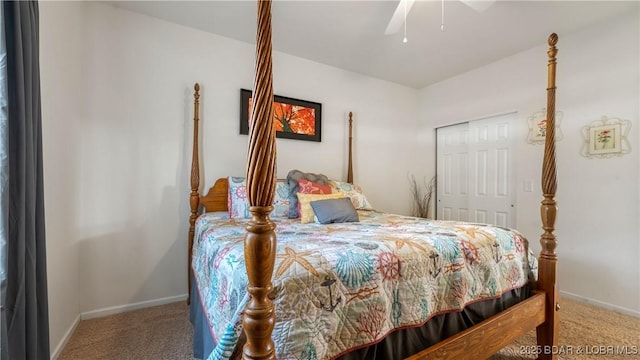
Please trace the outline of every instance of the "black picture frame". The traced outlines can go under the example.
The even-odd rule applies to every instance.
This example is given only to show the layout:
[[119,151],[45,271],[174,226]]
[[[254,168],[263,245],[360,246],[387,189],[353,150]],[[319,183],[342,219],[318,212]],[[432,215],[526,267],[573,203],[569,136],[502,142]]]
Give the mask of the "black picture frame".
[[[291,105],[295,107],[301,107],[312,110],[314,118],[313,129],[312,134],[295,132],[291,127],[287,120],[287,127],[292,131],[276,130],[276,137],[290,139],[321,142],[321,126],[322,104],[314,102],[291,98],[282,96],[274,95],[274,120],[281,123],[286,120],[282,119],[278,119],[278,112],[275,107],[278,104]],[[240,114],[240,134],[248,135],[249,111],[249,104],[252,94],[252,90],[241,89]]]

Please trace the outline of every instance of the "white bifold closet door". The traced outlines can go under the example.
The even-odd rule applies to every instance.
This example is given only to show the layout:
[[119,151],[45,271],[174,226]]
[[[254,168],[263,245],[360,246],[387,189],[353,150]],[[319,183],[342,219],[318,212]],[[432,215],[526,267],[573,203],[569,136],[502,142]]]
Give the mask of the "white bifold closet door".
[[437,129],[437,218],[443,220],[455,220],[491,224],[511,228],[515,228],[516,171],[514,135],[512,129],[516,119],[516,113],[509,113]]

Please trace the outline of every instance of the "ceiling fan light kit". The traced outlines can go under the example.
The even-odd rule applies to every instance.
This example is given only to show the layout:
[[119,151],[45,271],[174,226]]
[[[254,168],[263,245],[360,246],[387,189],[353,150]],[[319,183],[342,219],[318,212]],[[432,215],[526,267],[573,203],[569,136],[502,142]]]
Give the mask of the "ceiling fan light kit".
[[400,0],[398,5],[389,22],[384,34],[389,35],[394,34],[398,32],[405,22],[406,16],[409,12],[414,4],[415,0]]
[[488,9],[496,0],[458,0],[460,1],[466,5],[477,11],[481,13]]
[[407,2],[408,1],[404,0],[404,36],[403,43],[407,43],[408,41],[406,33],[407,34],[406,26],[407,28],[407,17],[406,19],[407,13]]
[[[415,2],[415,0],[400,0],[390,20],[384,33],[386,35],[396,34],[404,24],[404,34],[403,43],[407,43],[406,29],[407,15],[411,9]],[[481,13],[488,9],[496,0],[458,0],[476,11]],[[441,31],[444,31],[444,10],[445,0],[442,0],[441,11]]]

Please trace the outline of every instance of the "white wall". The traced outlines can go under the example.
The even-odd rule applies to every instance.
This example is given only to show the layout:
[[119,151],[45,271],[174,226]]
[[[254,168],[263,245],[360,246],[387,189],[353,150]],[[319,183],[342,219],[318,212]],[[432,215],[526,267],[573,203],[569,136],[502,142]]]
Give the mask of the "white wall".
[[[81,313],[186,294],[186,244],[194,82],[201,83],[201,128],[203,184],[211,185],[217,177],[244,174],[247,136],[238,134],[239,88],[252,88],[254,46],[92,2],[41,2],[41,56],[49,285],[52,347],[56,347]],[[323,103],[323,139],[321,143],[278,139],[278,175],[283,178],[291,168],[325,173],[333,178],[346,178],[347,112],[355,112],[355,178],[378,210],[409,214],[411,203],[406,174],[432,175],[434,167],[434,127],[513,109],[519,110],[518,131],[523,135],[518,151],[520,184],[526,179],[538,179],[542,147],[525,144],[527,115],[545,106],[546,45],[419,91],[279,53],[274,54],[275,94]],[[568,36],[560,35],[558,108],[564,112],[563,130],[566,138],[558,144],[560,216],[558,220],[561,289],[571,293],[633,311],[638,312],[638,128],[638,15]],[[604,160],[579,157],[579,128],[602,115],[617,116],[633,121],[631,140],[634,151],[626,157]],[[518,192],[518,226],[536,245],[539,234],[539,194]],[[609,196],[601,191],[605,183]]]
[[77,226],[76,219],[80,210],[78,204],[91,199],[81,199],[78,192],[78,175],[81,171],[78,162],[81,149],[76,146],[80,133],[80,126],[85,117],[84,104],[85,83],[82,78],[84,63],[84,54],[81,46],[83,42],[82,33],[84,28],[81,7],[60,3],[40,2],[40,56],[42,115],[45,209],[50,333],[50,339],[52,354],[61,351],[60,342],[79,320],[80,309],[79,254]]
[[[51,329],[53,346],[63,336],[75,314],[186,294],[186,277],[189,177],[191,159],[194,82],[201,83],[201,160],[204,182],[208,187],[219,177],[245,174],[247,136],[239,134],[239,88],[252,88],[255,46],[114,8],[105,4],[85,2],[43,2],[41,8],[44,120],[47,208],[49,246],[50,310],[55,316]],[[327,174],[331,178],[346,179],[347,131],[346,113],[354,111],[355,178],[377,209],[408,214],[411,206],[407,176],[419,162],[409,154],[416,154],[417,107],[418,91],[280,53],[274,53],[275,94],[322,102],[322,143],[278,139],[278,176],[282,178],[293,168]]]
[[[563,111],[562,130],[565,138],[557,143],[558,171],[558,200],[559,211],[556,228],[559,245],[559,285],[563,293],[628,313],[640,315],[640,270],[638,264],[640,250],[638,173],[639,123],[639,14],[635,12],[574,34],[558,34],[557,110]],[[537,254],[540,248],[539,237],[542,232],[539,211],[541,197],[540,176],[543,146],[526,144],[528,116],[546,106],[547,44],[541,46],[420,90],[420,116],[422,123],[419,142],[424,153],[435,153],[435,127],[513,110],[518,110],[518,121],[514,126],[520,140],[517,149],[518,168],[517,227],[529,238]],[[604,115],[630,120],[632,125],[629,137],[633,152],[625,156],[606,159],[591,159],[580,156],[582,141],[581,128]],[[535,193],[523,192],[523,182],[529,179],[535,180]],[[435,157],[431,156],[425,162],[425,166],[435,172]]]

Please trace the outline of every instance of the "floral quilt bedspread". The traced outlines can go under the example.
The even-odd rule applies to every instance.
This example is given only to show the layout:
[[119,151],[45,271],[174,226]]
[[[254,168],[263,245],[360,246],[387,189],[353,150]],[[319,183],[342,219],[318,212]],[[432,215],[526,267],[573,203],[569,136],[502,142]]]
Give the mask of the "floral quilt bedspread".
[[[458,222],[436,221],[370,211],[359,211],[360,223],[328,224],[302,224],[296,219],[276,219],[277,246],[272,295],[277,319],[273,334],[277,359],[332,359],[352,349],[376,342],[395,329],[422,325],[431,317],[440,313],[459,310],[468,303],[482,299],[495,298],[512,289],[522,287],[531,278],[536,277],[537,263],[524,237],[515,231],[498,227]],[[242,331],[242,313],[248,299],[247,278],[243,254],[243,242],[246,219],[222,219],[206,214],[197,219],[192,265],[200,297],[216,346],[208,359],[228,359],[232,354]]]

